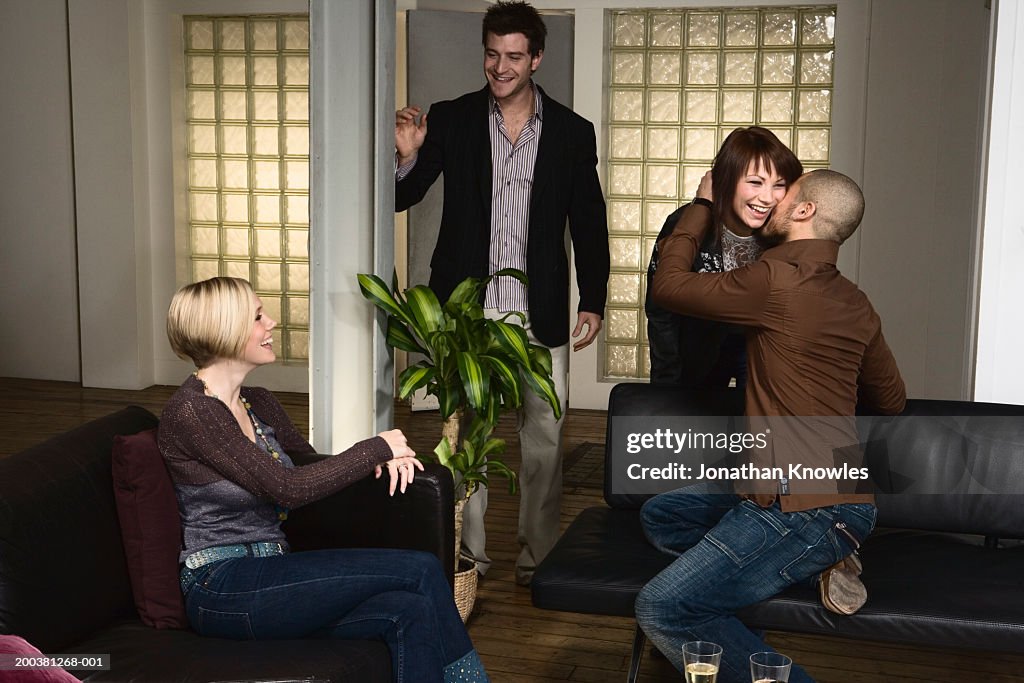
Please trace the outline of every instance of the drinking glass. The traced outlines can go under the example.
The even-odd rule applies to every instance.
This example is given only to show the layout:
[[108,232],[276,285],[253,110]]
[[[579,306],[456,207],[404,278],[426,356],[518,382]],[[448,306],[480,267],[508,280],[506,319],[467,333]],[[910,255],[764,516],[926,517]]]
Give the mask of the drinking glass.
[[780,653],[774,652],[760,652],[750,655],[751,677],[753,683],[788,683],[792,662],[790,658]]
[[685,677],[686,683],[716,683],[723,649],[720,645],[705,641],[692,641],[683,644],[683,653]]

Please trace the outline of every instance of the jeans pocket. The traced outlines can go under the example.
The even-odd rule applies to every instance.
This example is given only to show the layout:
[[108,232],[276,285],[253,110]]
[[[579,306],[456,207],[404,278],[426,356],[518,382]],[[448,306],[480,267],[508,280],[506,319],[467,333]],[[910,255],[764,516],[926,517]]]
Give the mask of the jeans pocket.
[[788,534],[789,530],[772,517],[772,509],[765,510],[750,501],[743,501],[727,513],[720,523],[707,532],[705,539],[715,546],[740,567],[744,566],[754,560],[767,549],[772,547],[780,538]]
[[803,550],[793,561],[788,563],[780,572],[783,577],[792,583],[798,583],[817,575],[853,551],[855,549],[845,539],[841,539],[832,522],[830,524],[817,534],[817,538],[804,539],[806,544]]
[[254,640],[255,637],[248,612],[231,612],[215,610],[199,607],[197,621],[194,628],[201,635],[207,637],[217,637],[238,640]]

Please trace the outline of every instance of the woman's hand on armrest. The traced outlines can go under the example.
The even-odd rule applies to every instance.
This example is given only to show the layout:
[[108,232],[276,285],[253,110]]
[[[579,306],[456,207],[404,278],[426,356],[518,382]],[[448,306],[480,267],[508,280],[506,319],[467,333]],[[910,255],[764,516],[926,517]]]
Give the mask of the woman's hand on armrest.
[[[413,480],[415,469],[423,470],[423,464],[416,459],[416,454],[408,445],[405,435],[399,429],[382,432],[378,435],[388,443],[392,453],[392,459],[383,465],[388,468],[390,477],[389,495],[393,496],[397,486],[404,495],[408,484]],[[375,469],[375,478],[380,478],[384,466],[378,465]]]
[[[390,481],[389,486],[389,495],[393,496],[397,487],[401,493],[405,493],[407,487],[412,481],[414,477],[414,473],[416,469],[423,471],[423,464],[413,456],[408,457],[396,458],[384,464],[389,472]],[[380,478],[383,470],[382,466],[378,465],[375,469],[375,478]]]

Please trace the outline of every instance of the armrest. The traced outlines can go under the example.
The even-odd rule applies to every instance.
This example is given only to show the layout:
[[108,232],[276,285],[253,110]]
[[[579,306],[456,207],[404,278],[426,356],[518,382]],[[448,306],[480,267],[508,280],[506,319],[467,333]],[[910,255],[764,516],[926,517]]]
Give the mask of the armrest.
[[[404,494],[397,493],[391,498],[387,491],[389,479],[386,469],[380,480],[371,475],[322,500],[292,511],[283,526],[290,545],[296,550],[355,547],[402,548],[428,551],[438,556],[450,581],[454,574],[454,497],[452,476],[445,467],[426,462],[424,472],[418,472]],[[303,456],[295,459],[296,464],[313,458],[330,456]]]

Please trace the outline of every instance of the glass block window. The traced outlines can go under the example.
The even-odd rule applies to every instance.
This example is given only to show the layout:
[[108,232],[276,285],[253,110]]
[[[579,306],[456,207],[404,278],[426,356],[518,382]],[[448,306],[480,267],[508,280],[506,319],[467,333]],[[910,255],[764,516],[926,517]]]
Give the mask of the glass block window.
[[610,11],[610,64],[607,88],[607,193],[609,217],[611,265],[605,335],[604,378],[648,378],[650,365],[643,306],[646,290],[646,269],[657,235],[667,215],[690,200],[725,137],[736,127],[755,125],[767,127],[795,152],[807,169],[829,166],[834,60],[835,6],[797,7]]
[[309,354],[309,17],[283,15],[227,17],[188,16],[184,18],[188,201],[188,272],[193,282],[218,275],[242,277],[250,281],[271,317],[280,322],[273,333],[279,360],[307,363]]

